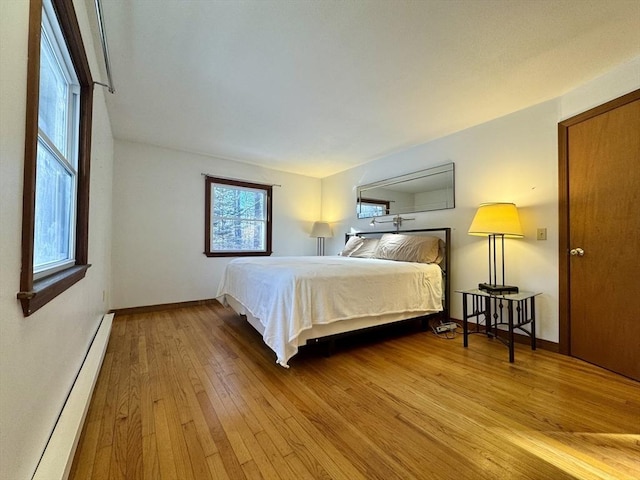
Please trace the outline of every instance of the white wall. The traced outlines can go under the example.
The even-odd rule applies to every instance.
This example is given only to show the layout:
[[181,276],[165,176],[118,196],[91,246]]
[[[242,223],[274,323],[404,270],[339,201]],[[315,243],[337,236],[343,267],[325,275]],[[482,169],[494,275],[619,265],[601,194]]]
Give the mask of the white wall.
[[261,183],[282,185],[273,189],[273,255],[315,255],[316,239],[309,237],[313,221],[320,220],[321,196],[321,180],[259,167],[247,164],[124,141],[115,141],[113,244],[113,308],[134,307],[214,298],[227,258],[209,258],[204,255],[204,179],[200,173],[216,175]]
[[[110,283],[111,217],[111,198],[113,147],[111,132],[102,89],[96,89],[94,101],[92,161],[90,191],[89,259],[92,265],[85,278],[29,317],[24,318],[16,294],[19,290],[21,250],[22,195],[24,155],[28,26],[29,1],[2,1],[0,7],[0,183],[0,478],[22,480],[31,477],[102,316],[108,309],[107,302],[103,302],[103,290],[108,297]],[[91,68],[95,76],[98,71],[84,2],[76,0],[75,5]]]
[[616,98],[624,94],[640,88],[640,55],[630,61],[619,66],[597,78],[585,83],[562,96],[560,99],[561,111],[559,120],[564,120],[587,110],[593,108]]
[[[367,220],[357,220],[355,214],[356,186],[411,172],[451,161],[455,162],[456,209],[415,214],[416,220],[405,223],[404,228],[451,226],[452,230],[452,291],[475,287],[479,281],[487,281],[487,239],[469,236],[467,231],[478,205],[484,202],[507,201],[517,203],[525,235],[523,240],[506,239],[506,283],[519,285],[521,289],[543,292],[537,301],[538,337],[554,342],[558,342],[558,222],[557,123],[563,119],[622,95],[640,87],[640,57],[581,86],[561,97],[451,135],[374,161],[323,179],[323,217],[334,223],[334,231],[372,230]],[[461,295],[453,293],[452,298],[452,317],[462,319]],[[335,236],[327,245],[327,251],[339,252],[342,239]],[[536,241],[537,227],[547,228],[548,240]],[[390,226],[381,224],[377,229]]]

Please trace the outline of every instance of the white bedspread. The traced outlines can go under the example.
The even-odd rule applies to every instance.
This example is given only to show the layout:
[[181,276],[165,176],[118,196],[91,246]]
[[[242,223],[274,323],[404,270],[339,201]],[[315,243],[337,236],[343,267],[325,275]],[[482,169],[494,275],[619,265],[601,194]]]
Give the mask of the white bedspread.
[[442,273],[438,265],[413,263],[385,260],[334,256],[336,257],[258,257],[233,259],[226,268],[217,295],[224,304],[226,295],[230,295],[245,306],[252,315],[258,318],[264,327],[263,341],[277,354],[277,363],[286,367],[289,360],[298,350],[295,340],[302,331],[311,328],[313,324],[321,324],[362,317],[401,312],[436,312],[442,310]]

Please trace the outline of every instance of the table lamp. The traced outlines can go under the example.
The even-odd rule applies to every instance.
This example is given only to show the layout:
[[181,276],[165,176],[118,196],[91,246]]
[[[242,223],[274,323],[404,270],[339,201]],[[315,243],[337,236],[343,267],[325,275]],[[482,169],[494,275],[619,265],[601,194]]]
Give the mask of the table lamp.
[[[469,235],[488,237],[489,283],[479,283],[478,289],[494,294],[516,293],[519,291],[517,286],[505,285],[504,248],[504,237],[519,238],[524,237],[517,210],[516,205],[512,203],[485,203],[480,205],[468,231]],[[500,262],[501,276],[501,283],[498,283],[497,268],[496,238],[500,238],[501,250]]]
[[317,256],[324,256],[324,243],[325,237],[332,237],[332,232],[329,223],[320,221],[314,222],[310,236],[317,238]]

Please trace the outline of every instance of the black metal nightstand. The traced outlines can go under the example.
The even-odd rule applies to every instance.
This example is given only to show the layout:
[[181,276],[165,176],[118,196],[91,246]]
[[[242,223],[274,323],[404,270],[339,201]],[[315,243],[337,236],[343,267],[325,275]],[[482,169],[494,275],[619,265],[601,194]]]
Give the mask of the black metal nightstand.
[[[523,291],[512,294],[493,294],[478,289],[456,290],[463,295],[463,338],[464,348],[468,347],[468,336],[474,333],[483,333],[492,338],[496,338],[509,347],[509,362],[514,363],[514,330],[520,330],[531,338],[531,350],[536,350],[535,317],[535,297],[541,293]],[[470,332],[468,322],[472,318],[476,318],[475,329]],[[499,329],[500,324],[507,326],[507,330]],[[506,338],[500,335],[501,330],[507,334]],[[522,327],[529,324],[529,330]]]

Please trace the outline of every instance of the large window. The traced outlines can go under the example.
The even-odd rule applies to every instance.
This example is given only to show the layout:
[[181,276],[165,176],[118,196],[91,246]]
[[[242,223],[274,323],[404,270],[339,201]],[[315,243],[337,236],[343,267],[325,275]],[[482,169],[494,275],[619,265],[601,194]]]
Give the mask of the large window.
[[73,230],[76,208],[77,157],[79,95],[80,87],[65,43],[52,12],[46,8],[43,12],[41,29],[38,130],[34,246],[34,274],[38,277],[46,276],[73,263],[75,258],[74,234]]
[[72,3],[68,0],[31,0],[30,12],[29,53],[28,71],[23,214],[23,238],[21,291],[18,295],[25,315],[29,315],[63,291],[84,277],[87,268],[89,171],[92,90],[93,84]]
[[271,221],[272,189],[270,185],[257,184],[207,176],[205,186],[205,255],[210,256],[252,256],[261,255],[265,256],[271,254]]

